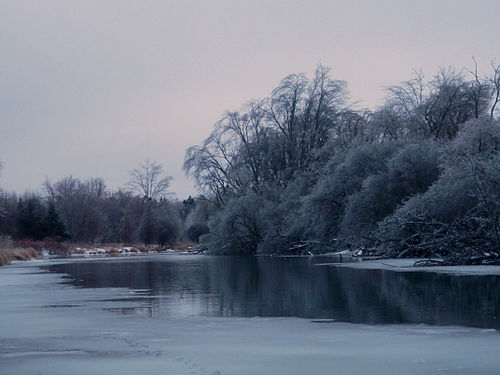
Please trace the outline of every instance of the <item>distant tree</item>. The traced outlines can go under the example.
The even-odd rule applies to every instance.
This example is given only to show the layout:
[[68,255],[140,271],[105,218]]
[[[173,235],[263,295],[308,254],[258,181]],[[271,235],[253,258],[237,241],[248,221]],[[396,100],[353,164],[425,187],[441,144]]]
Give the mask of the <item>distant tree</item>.
[[46,191],[49,198],[54,204],[64,223],[69,237],[73,241],[78,241],[93,242],[103,237],[106,225],[106,219],[103,212],[102,206],[107,194],[106,186],[103,180],[99,178],[91,178],[83,180],[70,176],[54,183],[46,181],[44,185]]
[[0,234],[13,236],[18,232],[17,228],[18,206],[18,196],[14,193],[8,193],[0,189]]
[[43,225],[45,230],[45,237],[49,237],[57,239],[64,239],[66,236],[64,223],[62,222],[53,202],[50,202],[48,206],[47,212],[45,216],[43,221]]
[[[4,205],[0,204],[0,233],[2,233],[2,229],[3,229],[1,224],[2,224],[3,219],[7,214],[6,207],[5,209]],[[0,159],[0,176],[3,165]],[[3,192],[0,186],[0,195],[3,195]],[[3,203],[2,200],[0,200],[0,203]]]
[[148,246],[159,241],[159,237],[160,219],[156,211],[168,194],[167,190],[172,179],[172,176],[164,176],[163,170],[163,166],[154,161],[147,159],[142,163],[140,163],[138,167],[130,171],[130,179],[126,185],[129,190],[143,200],[143,211],[138,230],[139,238]]
[[29,238],[35,240],[42,240],[45,236],[46,230],[44,224],[44,208],[38,198],[34,196],[33,197],[27,196],[27,197],[19,199],[18,206],[18,213],[17,224],[18,232],[17,237],[22,238]]
[[139,232],[139,237],[142,242],[147,246],[148,246],[157,242],[157,235],[158,229],[157,225],[152,208],[148,207],[142,215],[138,230]]
[[138,167],[130,171],[130,179],[127,184],[127,187],[133,192],[143,198],[149,200],[159,200],[166,197],[168,188],[173,177],[163,175],[163,166],[154,161],[146,159],[143,163],[140,163]]
[[182,203],[186,211],[186,215],[188,215],[195,207],[196,203],[194,198],[189,195],[190,196],[186,199],[182,201]]
[[180,230],[179,223],[174,220],[170,217],[165,217],[158,221],[158,236],[157,241],[160,246],[164,246],[168,244],[172,244],[178,240]]
[[127,244],[132,243],[135,237],[134,234],[135,230],[134,230],[136,226],[132,215],[127,211],[125,211],[122,216],[120,222],[120,242]]
[[102,199],[99,205],[105,224],[102,241],[109,243],[131,243],[136,241],[136,231],[141,217],[144,210],[144,201],[138,197],[134,196],[131,192],[120,189],[117,191],[111,192]]
[[[3,166],[3,164],[1,160],[0,161],[0,175],[1,177],[1,173]],[[1,213],[1,206],[0,208],[0,215]],[[0,193],[1,191],[1,186],[0,188]]]

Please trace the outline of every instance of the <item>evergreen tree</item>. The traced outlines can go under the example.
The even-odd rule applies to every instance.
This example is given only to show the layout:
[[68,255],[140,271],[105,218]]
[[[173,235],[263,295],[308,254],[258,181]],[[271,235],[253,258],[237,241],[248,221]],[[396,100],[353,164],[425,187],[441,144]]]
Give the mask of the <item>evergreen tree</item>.
[[43,217],[43,207],[40,203],[37,198],[29,198],[25,200],[20,199],[18,203],[18,210],[19,214],[17,222],[18,232],[18,236],[22,238],[29,238],[35,240],[39,240],[43,239],[45,232]]
[[49,237],[57,239],[65,239],[66,237],[65,228],[64,224],[61,219],[55,208],[54,202],[50,202],[48,207],[47,212],[44,218],[45,237]]

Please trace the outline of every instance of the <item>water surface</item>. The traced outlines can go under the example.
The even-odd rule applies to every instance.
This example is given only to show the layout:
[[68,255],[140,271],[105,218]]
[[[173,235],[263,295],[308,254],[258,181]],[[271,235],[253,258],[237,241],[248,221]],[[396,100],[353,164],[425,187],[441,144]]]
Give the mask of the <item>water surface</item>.
[[325,262],[325,258],[316,258],[173,256],[166,256],[99,259],[64,263],[46,266],[51,272],[67,274],[66,280],[74,286],[84,288],[126,288],[129,292],[129,297],[108,300],[105,309],[124,314],[140,314],[154,318],[191,316],[230,317],[295,317],[315,319],[333,319],[344,322],[375,324],[405,324],[454,325],[500,329],[500,276],[462,276],[424,272],[397,272],[386,270],[369,270],[321,266],[315,264]]

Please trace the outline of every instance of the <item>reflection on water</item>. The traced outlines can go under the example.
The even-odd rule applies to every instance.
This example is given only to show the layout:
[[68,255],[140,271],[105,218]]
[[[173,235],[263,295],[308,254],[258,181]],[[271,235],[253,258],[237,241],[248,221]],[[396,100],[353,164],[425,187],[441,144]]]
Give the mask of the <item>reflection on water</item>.
[[404,273],[382,270],[366,270],[320,266],[313,264],[325,262],[324,258],[214,257],[203,256],[164,256],[153,258],[123,258],[67,263],[48,266],[52,272],[67,273],[71,285],[87,288],[118,287],[130,289],[130,297],[109,301],[109,310],[127,314],[139,314],[152,317],[181,316],[298,317],[320,319],[334,319],[347,322],[377,324],[424,323],[434,325],[459,325],[500,329],[500,276],[456,276],[423,272]]

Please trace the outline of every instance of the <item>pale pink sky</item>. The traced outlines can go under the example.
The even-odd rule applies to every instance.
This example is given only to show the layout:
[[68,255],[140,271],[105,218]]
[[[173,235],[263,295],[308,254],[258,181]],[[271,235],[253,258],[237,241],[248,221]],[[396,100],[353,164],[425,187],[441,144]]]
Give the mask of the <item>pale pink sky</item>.
[[167,174],[175,177],[170,189],[181,199],[196,192],[193,185],[183,174],[182,165],[185,149],[207,137],[213,125],[225,110],[234,110],[248,100],[267,96],[283,77],[291,73],[312,73],[319,62],[331,68],[334,77],[347,81],[352,99],[371,109],[382,102],[385,87],[409,78],[413,70],[421,68],[430,76],[441,66],[471,67],[473,54],[485,72],[491,59],[500,60],[500,43],[498,37],[499,1],[368,1],[188,1],[68,1],[0,1],[0,160],[5,164],[0,176],[0,187],[6,190],[38,190],[47,176],[54,180],[70,174],[80,177],[101,176],[112,189],[127,182],[129,170],[147,157],[163,164]]

